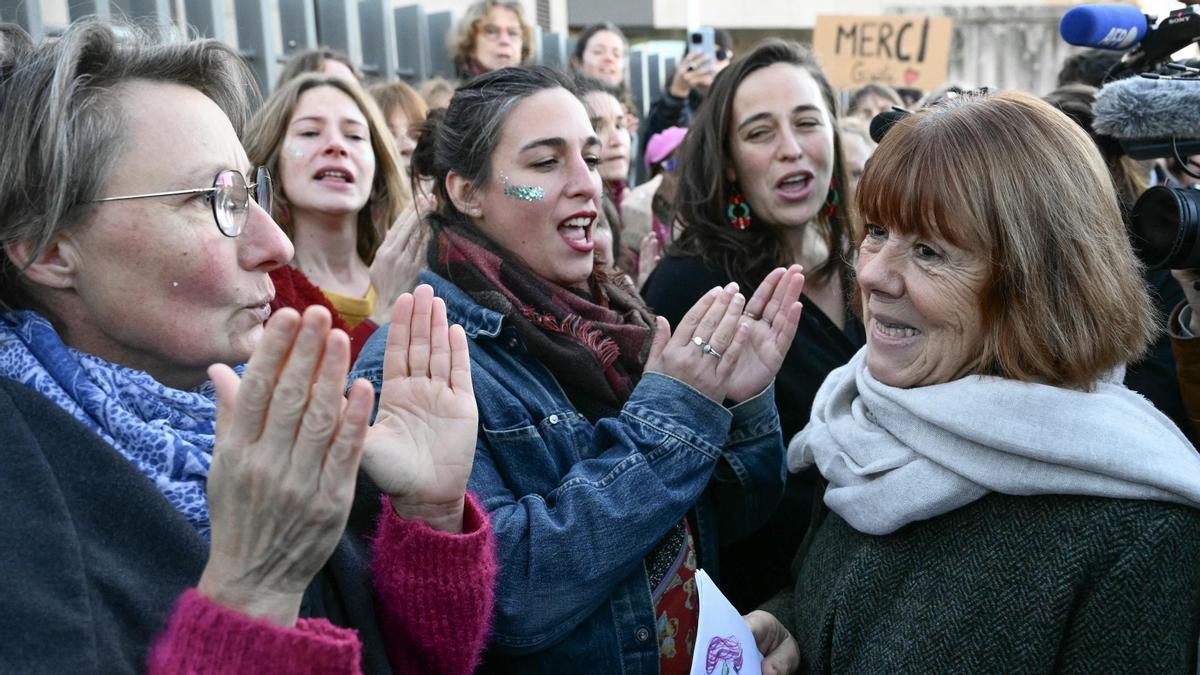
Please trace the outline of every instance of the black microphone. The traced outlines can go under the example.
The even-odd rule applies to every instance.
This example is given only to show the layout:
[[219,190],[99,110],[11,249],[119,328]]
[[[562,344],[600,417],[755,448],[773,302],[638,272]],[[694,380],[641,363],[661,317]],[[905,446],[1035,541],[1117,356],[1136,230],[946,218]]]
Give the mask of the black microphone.
[[1093,126],[1096,131],[1117,138],[1128,156],[1140,160],[1174,156],[1177,152],[1182,157],[1200,153],[1200,80],[1183,78],[1149,77],[1133,77],[1107,84],[1099,91],[1094,105],[1095,119]]

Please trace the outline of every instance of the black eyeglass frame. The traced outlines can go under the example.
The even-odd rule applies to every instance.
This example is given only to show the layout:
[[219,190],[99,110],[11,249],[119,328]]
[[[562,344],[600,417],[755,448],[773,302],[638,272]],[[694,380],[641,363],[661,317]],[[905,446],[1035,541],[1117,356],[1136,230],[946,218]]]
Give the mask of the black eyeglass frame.
[[[207,193],[212,195],[209,200],[215,222],[222,235],[231,238],[239,236],[245,225],[249,212],[249,202],[253,193],[255,202],[267,213],[271,213],[273,189],[272,180],[268,169],[264,166],[258,166],[255,171],[256,179],[254,183],[249,183],[243,173],[236,169],[226,169],[215,174],[212,187],[109,197],[93,200],[93,203],[160,197]],[[239,185],[243,187],[245,197],[241,204],[241,212],[235,212],[225,207],[223,200],[217,198],[220,191],[230,189],[236,189]],[[222,176],[236,175],[240,181],[222,182]],[[226,213],[232,222],[226,224],[232,233],[223,224],[222,213]]]

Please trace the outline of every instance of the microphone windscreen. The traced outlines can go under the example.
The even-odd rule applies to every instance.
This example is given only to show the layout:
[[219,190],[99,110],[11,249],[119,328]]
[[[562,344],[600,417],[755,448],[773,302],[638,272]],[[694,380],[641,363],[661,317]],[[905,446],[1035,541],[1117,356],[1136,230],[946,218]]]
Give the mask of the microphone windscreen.
[[1172,137],[1187,138],[1200,138],[1200,80],[1176,79],[1154,79],[1139,77],[1132,77],[1107,84],[1098,93],[1093,107],[1095,114],[1094,131],[1121,139],[1151,139]]
[[1137,6],[1115,3],[1101,3],[1076,6],[1066,12],[1060,22],[1060,34],[1065,41],[1073,45],[1106,49],[1123,50],[1132,47],[1144,38],[1148,29],[1147,17]]
[[910,112],[896,109],[892,109],[878,114],[872,119],[869,129],[869,133],[872,139],[876,144],[880,143],[890,128],[897,122],[911,114]]

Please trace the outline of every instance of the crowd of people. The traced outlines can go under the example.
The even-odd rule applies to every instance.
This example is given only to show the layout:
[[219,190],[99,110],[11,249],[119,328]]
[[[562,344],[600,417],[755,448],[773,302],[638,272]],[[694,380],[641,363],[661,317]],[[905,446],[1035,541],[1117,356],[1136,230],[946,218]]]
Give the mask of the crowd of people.
[[93,18],[37,45],[16,26],[0,24],[0,448],[3,672],[692,673],[700,624],[699,571],[713,578],[755,636],[764,672],[1195,673],[1200,645],[1200,314],[1200,270],[1146,270],[1126,235],[1133,202],[1160,174],[1093,129],[1092,105],[1106,69],[1077,56],[1048,96],[949,87],[927,93],[874,85],[839,93],[806,47],[776,38],[735,48],[729,32],[714,30],[716,54],[686,53],[643,120],[624,84],[628,39],[613,23],[582,31],[567,72],[530,63],[532,30],[518,2],[481,0],[468,9],[452,41],[458,81],[370,83],[346,56],[326,47],[294,55],[264,100],[237,51],[217,41],[173,39]]

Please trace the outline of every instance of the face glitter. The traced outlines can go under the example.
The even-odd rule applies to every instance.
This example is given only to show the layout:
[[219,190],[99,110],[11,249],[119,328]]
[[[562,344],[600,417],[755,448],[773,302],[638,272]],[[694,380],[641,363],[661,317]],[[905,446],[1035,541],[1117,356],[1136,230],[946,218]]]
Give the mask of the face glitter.
[[540,201],[545,198],[545,192],[543,188],[535,186],[523,185],[510,185],[508,177],[503,172],[500,176],[501,183],[504,187],[504,194],[515,199],[529,202]]
[[302,158],[306,155],[304,151],[290,144],[286,144],[283,148],[285,155],[291,158]]

